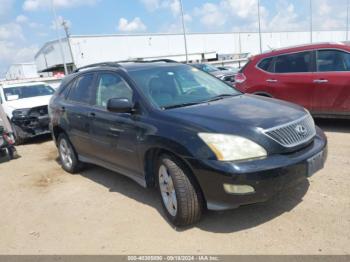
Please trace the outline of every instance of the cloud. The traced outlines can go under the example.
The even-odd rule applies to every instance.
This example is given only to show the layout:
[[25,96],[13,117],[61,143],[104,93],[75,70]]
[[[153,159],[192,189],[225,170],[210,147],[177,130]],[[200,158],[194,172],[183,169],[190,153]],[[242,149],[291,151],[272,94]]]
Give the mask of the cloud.
[[168,10],[171,12],[174,17],[176,17],[180,14],[181,10],[180,0],[140,0],[142,4],[146,7],[147,10],[153,12],[159,10],[159,9]]
[[146,27],[142,21],[139,17],[135,17],[133,20],[129,21],[125,18],[120,18],[119,21],[118,26],[118,30],[124,32],[136,32],[145,31],[146,29]]
[[141,0],[141,3],[145,6],[147,10],[152,12],[155,11],[160,8],[161,4],[159,3],[162,1],[158,0]]
[[223,12],[222,10],[222,6],[216,4],[210,3],[204,3],[201,7],[194,10],[194,14],[199,17],[200,17],[200,21],[205,27],[210,28],[223,26],[227,21],[228,16],[227,13]]
[[[87,5],[91,6],[95,4],[98,0],[53,0],[56,8],[71,8],[79,6]],[[40,9],[47,9],[51,7],[51,0],[25,0],[22,6],[23,10],[28,11],[36,11]]]
[[14,0],[0,0],[0,21],[4,18],[6,18],[11,12],[14,6]]
[[6,71],[8,66],[13,63],[28,62],[34,60],[34,55],[38,49],[37,45],[31,45],[26,42],[21,25],[15,22],[10,22],[12,23],[0,24],[0,62],[1,60],[0,69],[0,78]]
[[34,61],[34,56],[37,52],[39,50],[38,46],[34,45],[26,46],[24,47],[16,45],[16,43],[9,41],[0,41],[0,59],[2,62],[0,66],[0,78],[3,77],[8,69],[9,65],[16,63],[30,62]]
[[27,17],[23,15],[18,15],[16,18],[16,22],[19,23],[24,23],[28,21],[28,17]]
[[0,27],[0,41],[7,41],[12,39],[19,40],[23,40],[24,38],[23,32],[21,26],[15,23],[9,23],[5,24],[1,24]]
[[53,30],[56,30],[58,26],[59,29],[63,29],[63,22],[65,21],[69,29],[70,27],[71,29],[72,23],[70,20],[66,19],[65,20],[62,16],[58,16],[56,20],[56,24],[54,19],[53,21],[52,19],[51,23],[51,26],[49,27]]

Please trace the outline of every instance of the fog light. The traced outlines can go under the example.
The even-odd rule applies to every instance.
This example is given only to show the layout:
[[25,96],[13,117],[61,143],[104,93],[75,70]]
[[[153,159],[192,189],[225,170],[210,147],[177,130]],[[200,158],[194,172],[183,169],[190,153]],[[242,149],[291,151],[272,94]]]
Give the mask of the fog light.
[[246,185],[238,185],[228,184],[224,184],[223,186],[226,193],[233,194],[250,194],[255,192],[255,190],[252,186]]

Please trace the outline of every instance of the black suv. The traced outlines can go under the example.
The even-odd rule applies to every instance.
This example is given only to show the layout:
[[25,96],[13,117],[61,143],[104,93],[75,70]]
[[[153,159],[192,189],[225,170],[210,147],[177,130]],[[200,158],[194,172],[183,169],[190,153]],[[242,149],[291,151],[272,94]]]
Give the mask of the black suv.
[[92,163],[126,175],[145,187],[157,187],[166,213],[172,223],[179,226],[191,224],[199,220],[204,209],[219,210],[235,208],[241,205],[264,201],[286,187],[310,176],[323,167],[325,161],[327,140],[322,131],[317,127],[309,113],[301,107],[285,102],[268,98],[242,94],[224,82],[194,67],[165,60],[143,62],[104,63],[87,66],[66,77],[52,98],[49,107],[51,121],[50,126],[53,137],[57,145],[62,165],[65,170],[72,173],[78,172],[83,163]]

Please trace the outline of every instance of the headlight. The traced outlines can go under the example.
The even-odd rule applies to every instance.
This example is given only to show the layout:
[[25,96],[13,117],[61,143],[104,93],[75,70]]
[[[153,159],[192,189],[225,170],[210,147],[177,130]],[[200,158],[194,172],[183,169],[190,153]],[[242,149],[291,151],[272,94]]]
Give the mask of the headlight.
[[13,117],[22,117],[27,115],[30,109],[31,108],[26,108],[22,109],[17,109],[12,112]]
[[258,158],[267,156],[266,150],[261,146],[250,140],[243,137],[232,135],[221,134],[209,133],[198,133],[199,137],[203,140],[214,153],[218,160],[225,161],[243,160],[246,159]]

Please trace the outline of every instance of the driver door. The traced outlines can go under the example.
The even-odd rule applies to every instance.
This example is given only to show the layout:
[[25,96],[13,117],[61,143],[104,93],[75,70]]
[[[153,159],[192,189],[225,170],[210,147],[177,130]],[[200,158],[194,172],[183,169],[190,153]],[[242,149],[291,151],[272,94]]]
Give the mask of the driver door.
[[139,171],[139,160],[137,150],[137,138],[138,126],[134,116],[130,113],[121,113],[109,112],[106,107],[109,99],[114,98],[126,98],[133,101],[133,91],[127,83],[119,74],[112,72],[102,72],[97,75],[95,101],[89,116],[91,120],[92,126],[91,132],[92,138],[91,142],[95,151],[94,153],[96,157],[100,161],[106,162],[124,173],[130,172],[134,173]]

